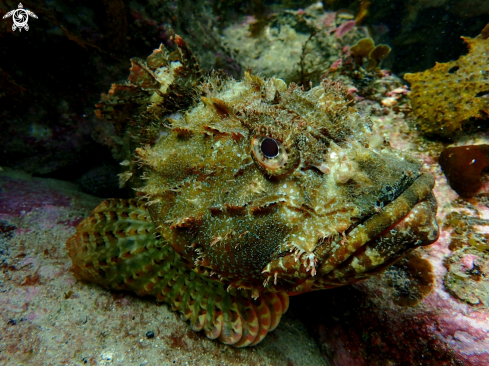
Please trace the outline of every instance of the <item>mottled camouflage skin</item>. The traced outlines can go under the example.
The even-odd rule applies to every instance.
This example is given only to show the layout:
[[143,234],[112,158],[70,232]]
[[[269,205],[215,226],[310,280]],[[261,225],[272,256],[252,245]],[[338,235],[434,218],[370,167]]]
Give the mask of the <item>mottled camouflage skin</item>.
[[[157,76],[170,71],[171,57],[159,49],[145,62],[133,62],[129,83],[112,86],[111,93],[99,106],[99,116],[113,120],[125,142],[119,152],[129,169],[121,176],[138,191],[140,202],[109,201],[100,206],[93,216],[80,225],[76,234],[68,243],[76,274],[111,288],[127,288],[142,294],[152,294],[186,316],[195,330],[204,329],[208,336],[238,346],[257,344],[277,324],[288,303],[287,296],[356,282],[384,269],[415,247],[432,243],[439,235],[435,219],[436,203],[431,191],[434,181],[431,175],[422,172],[419,161],[390,147],[355,110],[345,87],[329,80],[307,92],[293,84],[287,87],[279,78],[265,80],[247,73],[242,81],[212,77],[203,78],[195,60],[182,40],[176,38],[180,50],[171,69],[173,74],[165,79]],[[168,268],[177,268],[179,275],[172,280],[164,280]],[[133,209],[145,218],[127,223]],[[190,289],[200,283],[192,298],[182,299]],[[121,220],[127,222],[118,231],[113,229]],[[173,267],[164,263],[175,260]],[[181,103],[177,108],[171,100]]]

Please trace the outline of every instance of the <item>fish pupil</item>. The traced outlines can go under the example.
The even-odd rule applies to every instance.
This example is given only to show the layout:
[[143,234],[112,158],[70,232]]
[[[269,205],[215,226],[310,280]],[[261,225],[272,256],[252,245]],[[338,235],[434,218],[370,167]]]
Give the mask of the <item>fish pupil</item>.
[[277,156],[279,152],[279,147],[277,142],[273,139],[269,138],[266,138],[262,141],[261,146],[261,151],[264,156],[268,158],[273,158]]

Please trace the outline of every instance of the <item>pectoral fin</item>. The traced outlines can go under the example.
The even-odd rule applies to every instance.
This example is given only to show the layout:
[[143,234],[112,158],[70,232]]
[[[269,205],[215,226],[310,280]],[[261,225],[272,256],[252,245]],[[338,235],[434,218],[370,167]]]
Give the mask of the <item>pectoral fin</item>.
[[233,288],[227,291],[227,284],[206,277],[193,271],[180,259],[178,255],[163,239],[158,237],[157,230],[143,204],[135,200],[110,199],[103,202],[94,210],[92,215],[81,222],[77,228],[76,233],[67,242],[68,253],[73,262],[72,271],[77,278],[91,281],[110,289],[133,291],[140,296],[151,295],[171,306],[173,310],[179,312],[184,320],[188,320],[192,329],[196,331],[203,330],[208,338],[239,347],[251,346],[260,342],[268,332],[273,330],[278,324],[282,315],[288,309],[288,296],[282,293],[264,292],[260,293],[258,299],[254,300],[250,291]]

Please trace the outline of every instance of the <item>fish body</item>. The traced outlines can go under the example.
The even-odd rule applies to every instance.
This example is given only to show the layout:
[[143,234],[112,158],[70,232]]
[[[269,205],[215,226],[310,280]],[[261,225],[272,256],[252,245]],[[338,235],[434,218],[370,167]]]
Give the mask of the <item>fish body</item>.
[[326,81],[308,91],[278,79],[264,79],[247,73],[242,81],[212,75],[204,77],[195,58],[183,40],[176,36],[177,51],[169,55],[161,46],[145,61],[135,60],[127,83],[116,84],[98,106],[98,116],[112,121],[123,142],[118,154],[126,161],[127,170],[120,177],[138,191],[138,200],[108,200],[101,204],[90,217],[83,221],[67,244],[75,275],[114,289],[129,289],[140,295],[151,295],[169,304],[198,331],[203,329],[208,337],[239,347],[257,344],[270,331],[274,329],[288,306],[288,296],[357,282],[383,270],[420,245],[427,245],[437,240],[436,203],[432,191],[434,180],[413,157],[390,147],[383,137],[372,131],[371,123],[357,113],[346,88],[340,82]]

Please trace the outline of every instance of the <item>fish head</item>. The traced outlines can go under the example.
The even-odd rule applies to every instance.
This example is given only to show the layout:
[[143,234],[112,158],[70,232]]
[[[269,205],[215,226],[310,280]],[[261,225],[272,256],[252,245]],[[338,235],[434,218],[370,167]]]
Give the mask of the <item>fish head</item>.
[[147,200],[148,209],[161,235],[194,271],[238,288],[278,291],[294,294],[353,283],[379,272],[418,246],[430,244],[437,239],[436,204],[432,192],[434,181],[430,174],[422,172],[422,166],[415,158],[392,148],[381,134],[373,132],[371,123],[357,112],[345,86],[338,82],[327,81],[308,91],[278,79],[265,80],[247,73],[243,81],[213,79],[203,85],[205,97],[189,109],[168,115],[162,123],[156,143],[136,149],[138,160],[143,168],[141,194]]

